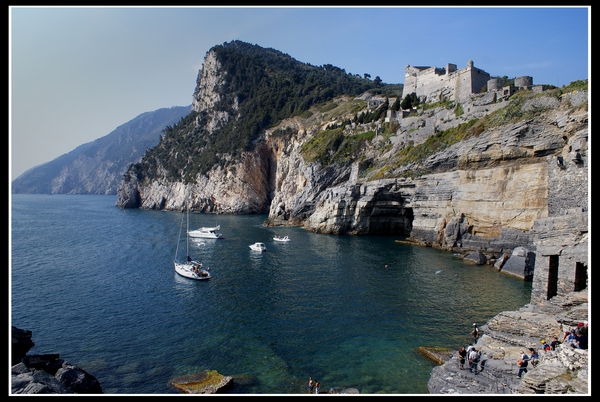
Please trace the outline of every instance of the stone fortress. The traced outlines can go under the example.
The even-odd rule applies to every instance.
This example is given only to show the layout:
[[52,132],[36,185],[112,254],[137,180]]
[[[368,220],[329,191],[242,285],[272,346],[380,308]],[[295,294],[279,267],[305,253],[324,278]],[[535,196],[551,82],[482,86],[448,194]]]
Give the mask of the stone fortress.
[[490,74],[481,69],[475,67],[473,61],[469,60],[466,67],[458,70],[455,64],[447,64],[445,68],[431,67],[419,67],[407,65],[405,69],[405,79],[402,98],[414,92],[421,102],[435,102],[454,101],[462,103],[468,101],[472,95],[482,93],[483,88],[487,86],[487,93],[493,93],[498,98],[507,98],[518,89],[541,90],[541,86],[534,86],[532,77],[524,76],[514,78],[514,85],[502,87],[499,78],[491,78]]
[[[456,64],[447,64],[445,68],[423,66],[419,67],[407,65],[405,69],[405,81],[403,89],[402,99],[414,92],[421,103],[452,102],[462,107],[463,112],[461,116],[457,116],[454,109],[442,108],[430,109],[423,111],[418,109],[394,111],[388,110],[385,118],[385,122],[397,121],[400,127],[399,134],[391,140],[396,147],[403,147],[412,142],[415,145],[421,144],[429,137],[440,131],[454,127],[458,124],[481,118],[490,113],[505,106],[505,102],[516,92],[520,90],[528,90],[539,93],[543,92],[543,85],[533,85],[533,78],[529,76],[520,76],[510,80],[514,84],[502,86],[499,78],[492,78],[489,73],[474,66],[474,62],[469,60],[466,67],[458,70]],[[374,109],[385,102],[386,98],[375,96],[367,100],[369,109]],[[389,99],[390,105],[397,99]]]

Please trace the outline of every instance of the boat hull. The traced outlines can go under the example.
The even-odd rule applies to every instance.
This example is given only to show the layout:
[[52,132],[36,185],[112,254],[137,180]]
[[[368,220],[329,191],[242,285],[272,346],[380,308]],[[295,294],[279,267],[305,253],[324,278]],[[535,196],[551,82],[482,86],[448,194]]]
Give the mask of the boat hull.
[[204,269],[200,271],[200,274],[195,273],[193,269],[193,265],[188,263],[181,263],[175,262],[174,265],[176,273],[183,277],[196,280],[208,280],[211,276],[209,272]]

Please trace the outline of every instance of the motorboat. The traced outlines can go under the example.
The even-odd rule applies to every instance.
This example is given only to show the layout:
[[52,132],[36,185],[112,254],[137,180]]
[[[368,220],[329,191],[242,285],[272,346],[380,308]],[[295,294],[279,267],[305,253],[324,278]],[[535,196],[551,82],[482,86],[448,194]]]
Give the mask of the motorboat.
[[[186,229],[186,250],[187,258],[185,262],[178,260],[179,244],[181,240],[181,233],[183,229],[183,213],[180,227],[174,261],[174,268],[176,273],[183,277],[196,280],[207,280],[211,278],[211,275],[208,268],[204,268],[202,263],[192,259],[189,254],[189,230]],[[187,228],[189,228],[189,208],[187,214]]]
[[199,238],[216,239],[220,239],[225,237],[223,235],[220,231],[220,225],[213,227],[202,227],[198,229],[190,231],[188,233],[190,237]]
[[249,246],[252,250],[257,251],[263,252],[267,250],[265,244],[261,242],[257,242]]
[[283,242],[288,242],[292,240],[287,236],[282,237],[280,236],[276,236],[272,238],[274,241]]

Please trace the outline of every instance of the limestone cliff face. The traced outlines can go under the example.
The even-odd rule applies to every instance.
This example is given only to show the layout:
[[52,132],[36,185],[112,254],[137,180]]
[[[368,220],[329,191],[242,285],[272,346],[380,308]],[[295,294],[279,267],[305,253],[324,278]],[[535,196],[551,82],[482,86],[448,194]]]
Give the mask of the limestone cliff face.
[[235,165],[229,170],[215,168],[205,176],[200,175],[194,184],[185,184],[178,182],[153,182],[141,184],[132,179],[126,182],[122,182],[119,191],[119,202],[122,207],[136,207],[152,210],[182,210],[186,208],[186,203],[192,212],[243,214],[266,213],[269,204],[271,168],[272,159],[268,148],[261,146],[254,152],[248,152],[244,154],[242,163]]
[[[207,130],[212,132],[228,123],[231,117],[227,111],[217,108],[218,103],[222,101],[222,88],[225,84],[227,79],[227,74],[222,71],[222,67],[214,50],[210,50],[207,54],[204,61],[203,66],[198,75],[196,88],[193,95],[192,111],[201,112],[205,112],[208,117]],[[234,102],[233,109],[237,110],[237,102]]]
[[317,163],[306,163],[301,154],[301,148],[305,141],[313,135],[320,129],[320,124],[308,125],[300,117],[284,121],[277,129],[286,131],[288,135],[276,135],[274,130],[270,130],[267,134],[266,144],[273,152],[275,169],[274,173],[272,191],[272,200],[268,211],[269,215],[265,225],[278,226],[287,225],[302,226],[307,219],[314,214],[318,200],[328,188],[347,181],[350,173],[350,168],[343,166],[333,166],[326,169]]
[[[308,229],[324,233],[351,233],[360,234],[375,233],[385,199],[394,200],[387,204],[392,212],[383,215],[388,221],[391,216],[405,217],[405,232],[411,234],[408,240],[418,244],[459,251],[478,250],[493,254],[499,254],[519,246],[533,247],[531,231],[536,221],[561,212],[553,204],[560,203],[562,209],[571,208],[587,209],[587,122],[587,112],[559,102],[554,98],[535,100],[550,107],[547,112],[533,119],[485,131],[478,136],[454,145],[424,161],[426,169],[444,171],[423,176],[414,181],[401,179],[365,182],[358,184],[347,182],[340,186],[327,189],[320,197],[314,213],[304,224]],[[401,234],[401,229],[386,232]],[[583,159],[577,160],[575,153]]]

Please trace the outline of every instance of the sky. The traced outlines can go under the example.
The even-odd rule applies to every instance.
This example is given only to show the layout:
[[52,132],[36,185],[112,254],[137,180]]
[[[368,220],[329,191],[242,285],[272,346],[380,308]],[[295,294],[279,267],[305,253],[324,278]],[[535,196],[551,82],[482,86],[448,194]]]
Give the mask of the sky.
[[10,182],[29,169],[50,161],[84,144],[105,136],[142,113],[170,107],[191,105],[197,77],[207,52],[214,46],[237,40],[281,51],[301,62],[317,66],[331,64],[353,74],[379,76],[384,83],[403,83],[406,65],[444,67],[449,63],[465,69],[468,61],[493,76],[509,77],[532,76],[534,84],[567,85],[572,81],[589,79],[591,6],[557,7],[265,7],[71,7],[9,6],[9,173]]

